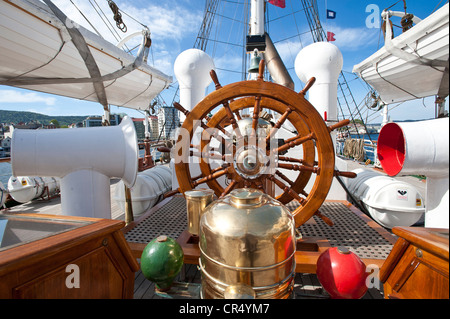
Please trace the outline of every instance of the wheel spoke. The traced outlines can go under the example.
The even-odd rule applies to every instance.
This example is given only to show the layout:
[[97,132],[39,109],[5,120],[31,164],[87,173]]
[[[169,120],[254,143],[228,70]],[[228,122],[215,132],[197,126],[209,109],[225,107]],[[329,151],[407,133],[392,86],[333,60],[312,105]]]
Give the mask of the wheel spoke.
[[[235,145],[231,142],[227,141],[224,137],[218,134],[217,130],[213,130],[213,134],[211,134],[209,133],[212,128],[208,126],[202,122],[201,125],[201,126],[204,130],[204,134],[208,134],[206,137],[206,139],[211,140],[209,139],[214,138],[217,140],[223,145],[225,145],[225,148],[230,152],[234,155],[236,151],[236,149]],[[230,146],[231,144],[231,148],[230,150]]]
[[[278,156],[278,160],[283,161],[292,162],[296,162],[302,164],[303,164],[303,159],[300,159],[288,157],[282,156]],[[313,165],[316,166],[318,165],[318,162],[316,161],[314,161]]]
[[[294,187],[295,183],[293,182],[286,176],[282,173],[279,171],[277,169],[275,173],[292,187]],[[297,192],[302,195],[306,197],[305,198],[309,196],[309,194],[302,189],[303,190],[297,191]]]
[[163,197],[166,198],[170,197],[176,194],[181,192],[180,188],[177,188],[177,189],[164,193]]
[[303,136],[299,134],[297,135],[286,140],[285,139],[285,144],[296,140],[297,139],[301,138]]
[[217,125],[216,128],[220,130],[224,135],[231,139],[232,139],[232,134],[224,129],[221,125]]
[[[242,137],[241,133],[237,124],[234,114],[229,105],[228,101],[224,101],[222,104],[224,107],[228,118],[238,139],[241,139]],[[216,73],[215,70],[210,70],[210,75],[215,85],[216,90],[218,90],[222,88],[222,87],[219,81]]]
[[291,187],[294,186],[294,182],[292,181],[286,176],[282,173],[280,171],[276,170],[275,174],[277,175],[290,185]]
[[[232,138],[232,134],[224,129],[220,124],[217,124],[214,128],[216,128],[222,132],[223,134],[229,138]],[[208,123],[211,118],[207,117],[205,117],[207,120],[206,124],[207,126],[212,128],[209,124],[210,123]]]
[[157,150],[160,152],[166,153],[170,153],[171,152],[171,148],[160,146],[162,147],[158,147]]
[[330,132],[338,128],[340,128],[346,126],[350,123],[350,120],[349,119],[345,119],[331,126],[327,127]]
[[187,117],[190,113],[189,111],[185,109],[182,105],[177,102],[174,102],[173,105],[175,108],[176,109],[181,112]]
[[305,87],[298,93],[304,96],[309,89],[311,88],[314,83],[315,83],[316,79],[317,78],[313,77],[309,79],[305,86]]
[[348,178],[356,178],[357,176],[357,174],[353,172],[348,172],[336,170],[334,172],[334,176],[340,176]]
[[332,226],[334,225],[334,222],[329,218],[325,216],[318,210],[315,213],[315,215],[322,219],[327,225]]
[[314,173],[319,174],[320,170],[320,168],[318,167],[309,166],[305,165],[301,165],[282,163],[278,163],[278,167],[290,170],[299,171],[303,171],[310,172]]
[[287,118],[291,113],[294,110],[288,107],[287,109],[279,119],[266,138],[266,143],[270,143],[269,142],[272,136],[284,123],[287,119]]
[[275,184],[283,190],[283,192],[287,193],[290,195],[299,202],[302,206],[306,204],[306,200],[302,198],[290,187],[286,185],[281,181],[276,178],[272,175],[268,177],[268,179],[275,183]]
[[233,179],[223,192],[220,197],[224,197],[225,196],[231,192],[231,190],[233,190],[238,183],[238,181],[234,179]]
[[[228,171],[229,164],[224,164],[224,165],[213,170],[212,170],[210,175],[205,177],[202,175],[197,176],[191,179],[192,181],[192,188],[194,188],[199,185],[208,181],[219,178],[221,176],[227,173]],[[181,192],[180,188],[170,191],[166,192],[162,197],[166,198],[170,197]]]
[[218,178],[224,175],[228,172],[228,167],[223,168],[223,166],[221,169],[215,172],[196,181],[192,182],[192,188],[194,188],[199,185],[207,182]]
[[222,87],[218,79],[217,72],[216,74],[215,70],[211,70],[210,72],[210,76],[213,81],[215,85],[215,89],[218,90],[222,88]]
[[265,62],[264,58],[263,60],[262,58],[259,64],[258,76],[257,80],[259,81],[263,81],[264,79]]
[[255,99],[255,101],[253,113],[252,127],[251,136],[255,136],[259,118],[260,110],[261,96],[256,96]]
[[225,161],[225,155],[223,155],[212,152],[211,153],[207,152],[190,151],[190,156],[192,156],[204,159],[209,159],[220,160]]
[[[223,165],[216,168],[212,170],[211,169],[211,174],[212,174],[219,171],[225,169],[223,168],[227,168],[230,164],[227,163],[223,164]],[[203,174],[201,174],[197,176],[192,178],[192,181],[196,181],[200,179],[201,178],[203,178]]]
[[277,154],[288,150],[289,149],[302,144],[310,140],[315,139],[315,135],[314,132],[311,132],[311,133],[303,137],[301,137],[289,142],[281,146],[276,149],[275,150],[275,151]]
[[236,135],[237,140],[239,140],[243,138],[236,120],[234,114],[231,109],[227,100],[221,104],[224,106],[228,119],[230,122]]

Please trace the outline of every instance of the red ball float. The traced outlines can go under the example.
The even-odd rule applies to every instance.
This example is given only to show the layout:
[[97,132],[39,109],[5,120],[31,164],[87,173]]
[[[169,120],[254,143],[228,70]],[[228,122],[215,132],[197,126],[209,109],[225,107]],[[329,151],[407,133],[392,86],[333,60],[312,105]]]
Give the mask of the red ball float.
[[324,289],[329,293],[332,298],[339,299],[358,299],[364,296],[367,291],[366,279],[367,277],[365,265],[357,255],[351,252],[345,247],[333,247],[322,253],[317,260],[317,269],[316,273],[319,280]]

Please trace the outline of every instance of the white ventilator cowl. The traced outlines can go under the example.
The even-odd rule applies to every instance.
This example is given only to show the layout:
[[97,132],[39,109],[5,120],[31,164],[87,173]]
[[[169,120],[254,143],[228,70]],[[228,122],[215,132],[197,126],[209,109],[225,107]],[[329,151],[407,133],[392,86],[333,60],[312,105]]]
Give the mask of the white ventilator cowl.
[[121,178],[128,187],[132,187],[136,180],[138,165],[138,148],[135,128],[131,119],[125,116],[119,126],[99,127],[71,129],[36,130],[27,130],[17,129],[13,131],[11,153],[12,172],[14,176],[48,176],[61,178],[61,206],[63,215],[79,216],[101,218],[111,218],[110,195],[110,178],[114,177]]
[[[189,49],[182,52],[177,58],[174,65],[174,72],[179,84],[180,92],[180,103],[186,110],[191,111],[195,105],[205,97],[205,90],[212,81],[210,75],[210,71],[215,69],[214,63],[211,57],[203,51],[198,49]],[[184,121],[185,118],[184,114],[180,114],[180,122]]]
[[337,121],[337,88],[338,78],[343,66],[343,58],[339,49],[333,44],[326,42],[318,42],[310,45],[301,50],[297,56],[295,62],[295,71],[300,80],[305,83],[314,77],[316,78],[315,84],[310,88],[309,92],[308,100],[317,110],[325,120],[332,121]]

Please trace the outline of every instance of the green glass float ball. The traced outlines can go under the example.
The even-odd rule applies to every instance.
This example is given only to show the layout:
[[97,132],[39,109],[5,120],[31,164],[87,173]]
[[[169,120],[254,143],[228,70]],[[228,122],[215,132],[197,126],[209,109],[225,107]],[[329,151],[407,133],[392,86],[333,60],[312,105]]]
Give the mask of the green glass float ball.
[[183,251],[180,245],[173,239],[164,235],[156,238],[149,242],[146,247],[145,247],[141,256],[141,270],[145,277],[156,284],[156,288],[161,291],[166,291],[170,289],[174,278],[178,275],[183,265],[184,257]]

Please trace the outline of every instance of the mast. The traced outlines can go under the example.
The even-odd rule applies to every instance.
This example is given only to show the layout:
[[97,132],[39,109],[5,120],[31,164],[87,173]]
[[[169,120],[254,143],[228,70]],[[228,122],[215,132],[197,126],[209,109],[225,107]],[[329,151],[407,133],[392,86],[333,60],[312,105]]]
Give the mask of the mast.
[[[265,5],[264,0],[250,0],[251,7],[250,12],[250,25],[249,36],[247,36],[247,42],[246,49],[247,53],[250,53],[255,64],[260,65],[254,61],[261,59],[260,52],[265,52],[265,27],[264,23],[265,9]],[[253,71],[249,71],[249,78],[252,80],[256,80],[258,73]]]
[[265,1],[263,0],[251,0],[251,6],[250,29],[250,35],[253,36],[263,36],[265,31],[264,21],[265,9]]

